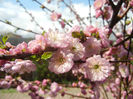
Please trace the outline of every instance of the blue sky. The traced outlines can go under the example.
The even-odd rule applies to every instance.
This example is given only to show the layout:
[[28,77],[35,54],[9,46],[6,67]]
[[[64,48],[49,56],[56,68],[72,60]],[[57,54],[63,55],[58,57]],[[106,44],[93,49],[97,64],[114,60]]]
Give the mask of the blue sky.
[[[31,0],[19,0],[29,9],[34,9],[38,10],[41,9],[37,6],[39,5],[37,4]],[[76,4],[81,3],[82,3],[86,5],[90,4],[89,3],[88,0],[72,0],[73,3],[78,3]],[[7,0],[5,1],[11,2],[15,4],[17,4],[16,1],[17,0]],[[45,1],[48,1],[46,0],[37,0],[42,3]],[[94,0],[90,0],[91,4],[93,1]],[[68,0],[66,0],[64,1],[68,2]]]

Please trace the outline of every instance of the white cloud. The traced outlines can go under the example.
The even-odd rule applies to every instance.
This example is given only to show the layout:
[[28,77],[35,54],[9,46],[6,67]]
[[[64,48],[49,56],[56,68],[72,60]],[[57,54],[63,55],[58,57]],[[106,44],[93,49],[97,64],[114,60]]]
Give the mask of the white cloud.
[[[30,29],[37,32],[42,33],[42,32],[39,27],[36,26],[35,23],[30,21],[31,19],[31,17],[26,13],[24,11],[21,7],[10,2],[4,2],[0,5],[2,5],[0,8],[0,19],[3,20],[8,20],[10,21],[15,25],[19,27],[21,27],[25,29]],[[60,25],[56,22],[51,22],[50,18],[48,13],[44,13],[40,8],[39,12],[38,10],[29,10],[35,18],[36,21],[43,27],[45,28],[43,29],[47,31],[50,28],[56,28],[56,27],[60,28]],[[58,5],[49,4],[45,3],[43,3],[51,9],[53,9],[58,12],[62,14],[62,17],[66,19],[70,19],[74,20],[75,19],[75,18],[67,7],[66,9],[64,8],[60,8],[60,9],[56,6]],[[74,4],[74,6],[76,10],[77,12],[78,10],[78,14],[79,14],[83,17],[87,17],[89,12],[89,7],[87,5],[83,4],[79,3],[81,4]],[[9,31],[14,32],[15,30],[14,28],[5,24],[1,23],[0,24],[0,32],[4,32],[2,33]],[[25,37],[33,36],[33,34],[32,33],[28,33],[23,31],[17,31],[17,34],[21,35]],[[75,21],[74,21],[76,25],[77,24],[79,24]],[[92,9],[92,13],[94,14],[94,12]],[[85,21],[88,22],[88,20]]]

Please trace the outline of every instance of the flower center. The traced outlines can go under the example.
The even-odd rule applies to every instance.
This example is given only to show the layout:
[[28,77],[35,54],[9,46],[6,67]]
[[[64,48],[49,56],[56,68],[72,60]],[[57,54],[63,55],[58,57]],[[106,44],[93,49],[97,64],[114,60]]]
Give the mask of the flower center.
[[94,64],[94,69],[98,69],[100,67],[97,63],[95,66]]
[[76,47],[72,47],[72,51],[75,51],[76,49]]
[[66,60],[62,57],[60,57],[59,60],[60,63],[64,63],[65,61]]
[[66,61],[66,60],[61,54],[61,56],[57,58],[56,63],[57,64],[60,66],[61,65],[65,63]]

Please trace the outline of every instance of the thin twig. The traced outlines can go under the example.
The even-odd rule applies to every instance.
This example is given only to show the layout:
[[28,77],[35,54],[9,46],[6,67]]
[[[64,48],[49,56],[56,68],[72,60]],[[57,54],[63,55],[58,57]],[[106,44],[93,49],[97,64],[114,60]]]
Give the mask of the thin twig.
[[[40,9],[41,7],[44,12],[45,10],[43,9],[45,9],[51,13],[55,12],[53,11],[55,10],[52,10],[47,7],[41,3],[37,0],[32,0],[34,1],[41,6]],[[68,26],[72,27],[73,26],[66,21],[63,20],[65,19],[60,18],[61,20],[65,22]]]
[[0,20],[0,22],[4,23],[5,24],[9,25],[17,29],[18,30],[20,30],[33,33],[34,34],[41,34],[36,32],[35,32],[31,30],[27,30],[17,26],[13,25],[11,22],[7,21]]
[[33,16],[26,8],[22,3],[20,0],[15,1],[20,5],[31,18],[40,29],[44,31],[44,28],[41,26],[39,24],[35,19],[35,17],[33,17]]

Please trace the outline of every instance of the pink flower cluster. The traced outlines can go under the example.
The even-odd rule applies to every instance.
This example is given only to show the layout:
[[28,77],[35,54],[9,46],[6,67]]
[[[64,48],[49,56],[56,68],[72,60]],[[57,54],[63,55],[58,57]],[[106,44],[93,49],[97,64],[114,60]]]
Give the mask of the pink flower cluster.
[[25,72],[29,73],[36,70],[36,68],[35,64],[31,63],[33,62],[29,60],[20,60],[18,59],[14,61],[9,61],[5,63],[1,69],[9,73],[15,74],[13,73],[24,74]]
[[[83,73],[85,77],[91,80],[92,81],[103,81],[109,76],[110,76],[112,69],[113,71],[113,66],[107,61],[105,56],[105,58],[100,57],[99,55],[102,49],[102,48],[106,48],[110,46],[110,43],[107,37],[107,36],[109,32],[106,28],[100,29],[94,27],[89,29],[85,29],[85,32],[83,32],[86,36],[86,40],[83,42],[78,38],[74,38],[72,35],[72,33],[80,33],[81,29],[82,30],[79,26],[76,26],[72,28],[72,30],[68,33],[63,33],[55,32],[51,31],[45,34],[46,38],[47,45],[56,48],[58,48],[58,50],[53,53],[53,55],[49,61],[49,64],[48,69],[52,72],[59,74],[65,73],[71,70],[74,72],[81,73]],[[85,62],[86,60],[86,63],[76,66],[75,62],[77,61],[81,61]],[[98,77],[100,76],[96,76],[100,74],[101,75],[101,78]],[[93,69],[97,66],[98,66],[97,69]],[[95,34],[94,36],[92,36],[93,32]],[[101,38],[101,40],[96,39],[98,38]],[[95,37],[96,34],[99,37]],[[86,35],[87,33],[89,35]],[[89,25],[88,27],[90,27]],[[90,69],[89,67],[90,65]],[[90,70],[90,74],[89,72]],[[98,72],[99,74],[97,74]]]
[[[101,16],[102,14],[105,20],[106,18],[107,20],[111,18],[112,14],[112,10],[110,6],[102,6],[104,5],[109,2],[106,0],[95,0],[94,5],[96,16],[95,14],[96,18],[97,18]],[[101,8],[104,7],[103,9]]]
[[[75,26],[67,33],[59,32],[58,30],[52,31],[54,30],[50,30],[43,35],[37,35],[35,36],[35,40],[31,40],[28,44],[24,42],[15,46],[11,46],[10,44],[6,44],[11,47],[9,51],[3,50],[1,48],[1,55],[6,53],[12,55],[17,55],[25,53],[36,54],[44,51],[46,47],[53,48],[57,50],[53,52],[53,54],[51,58],[50,57],[48,69],[52,72],[57,73],[55,74],[60,74],[68,72],[69,72],[71,69],[73,73],[80,73],[84,75],[84,76],[92,81],[102,81],[106,79],[111,73],[112,69],[112,65],[108,62],[109,58],[108,58],[110,54],[105,54],[103,59],[99,54],[101,53],[102,48],[109,48],[110,46],[110,42],[108,38],[108,34],[111,32],[106,28],[97,28],[93,26],[88,26],[87,25],[85,29],[83,29],[79,26]],[[18,59],[14,61],[6,61],[4,64],[2,59],[1,63],[2,67],[1,69],[7,72],[11,73],[15,73],[24,74],[25,72],[29,73],[36,70],[36,66],[29,60],[20,60]],[[84,38],[73,37],[73,35],[77,35],[73,33],[78,33],[78,35],[85,35],[81,37],[83,37]],[[101,77],[96,76],[101,74]],[[78,65],[77,66],[77,62],[80,61]],[[24,86],[20,86],[17,88],[19,88]]]
[[1,80],[0,81],[0,88],[10,88],[14,80],[12,77],[13,76],[7,76],[9,75],[5,76],[5,79]]

